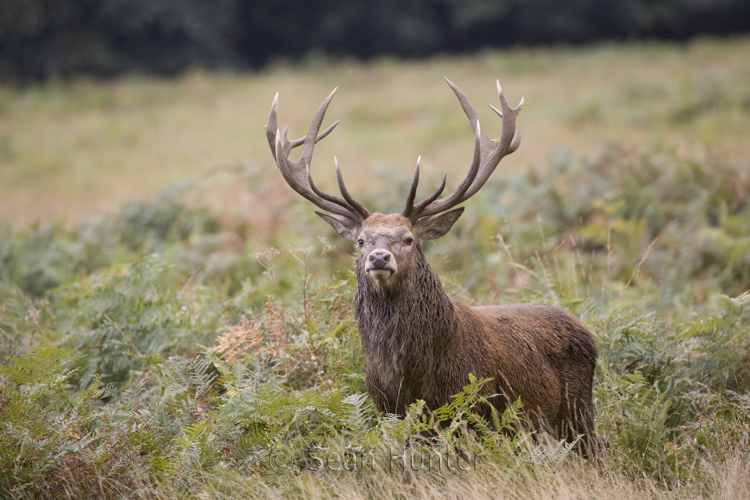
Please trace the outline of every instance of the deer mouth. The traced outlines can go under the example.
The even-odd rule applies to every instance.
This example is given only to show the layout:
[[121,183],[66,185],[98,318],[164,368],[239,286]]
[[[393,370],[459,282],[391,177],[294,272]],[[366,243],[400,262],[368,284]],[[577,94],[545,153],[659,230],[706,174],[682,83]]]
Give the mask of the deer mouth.
[[377,280],[386,280],[391,277],[394,273],[394,271],[390,269],[384,268],[372,268],[367,271],[371,277]]
[[376,260],[375,262],[371,261],[368,261],[365,266],[365,270],[371,277],[377,281],[387,281],[396,271],[396,267],[393,261]]

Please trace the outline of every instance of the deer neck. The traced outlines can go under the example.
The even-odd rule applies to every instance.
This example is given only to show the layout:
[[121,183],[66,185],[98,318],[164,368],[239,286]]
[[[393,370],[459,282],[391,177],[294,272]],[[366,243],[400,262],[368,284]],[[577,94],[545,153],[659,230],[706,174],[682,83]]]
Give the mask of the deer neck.
[[375,350],[398,350],[402,352],[409,350],[420,355],[426,354],[441,337],[447,334],[452,328],[455,312],[452,300],[448,297],[437,275],[427,262],[422,252],[418,250],[414,267],[391,286],[384,288],[379,287],[372,283],[365,274],[364,265],[360,258],[357,262],[357,290],[355,300],[355,314],[366,355]]

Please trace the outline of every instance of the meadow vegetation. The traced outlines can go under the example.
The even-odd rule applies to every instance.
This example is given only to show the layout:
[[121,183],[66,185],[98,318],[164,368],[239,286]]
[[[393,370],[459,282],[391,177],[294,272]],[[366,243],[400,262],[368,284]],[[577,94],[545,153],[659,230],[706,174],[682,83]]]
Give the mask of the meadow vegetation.
[[[733,162],[747,164],[750,148],[746,135],[750,125],[750,37],[727,40],[704,39],[685,44],[639,43],[572,49],[562,47],[489,51],[461,58],[441,57],[411,63],[385,58],[370,63],[312,58],[300,66],[279,63],[255,74],[189,72],[173,81],[134,76],[103,85],[91,80],[60,81],[18,89],[0,86],[0,221],[22,223],[59,220],[86,221],[96,214],[112,213],[126,201],[153,199],[164,186],[191,177],[214,192],[227,187],[219,182],[221,172],[239,168],[267,186],[280,187],[263,132],[274,93],[280,92],[279,117],[296,137],[303,134],[322,100],[335,87],[340,88],[329,110],[329,121],[341,120],[340,128],[316,148],[316,178],[322,186],[335,185],[332,156],[336,155],[354,195],[387,184],[394,164],[403,175],[409,175],[418,155],[422,155],[424,172],[438,180],[447,169],[449,184],[462,178],[472,155],[473,135],[443,76],[448,77],[468,95],[490,133],[500,131],[497,118],[484,104],[497,102],[494,80],[498,79],[513,106],[524,96],[526,104],[519,118],[524,144],[501,168],[510,174],[525,166],[540,170],[554,151],[567,150],[577,155],[598,155],[605,143],[625,144],[637,151],[650,145],[674,148],[696,160],[717,151]],[[230,214],[246,214],[246,203],[224,203]],[[234,200],[223,193],[216,200]]]
[[[137,80],[111,84],[71,83],[10,93],[0,121],[14,153],[4,160],[3,209],[26,210],[21,193],[35,193],[43,221],[0,227],[0,487],[3,498],[732,498],[750,498],[750,177],[741,129],[747,123],[750,98],[738,78],[747,72],[747,40],[701,42],[691,47],[663,46],[604,47],[587,51],[549,50],[491,53],[467,59],[406,64],[382,61],[373,65],[315,62],[298,70],[281,66],[257,77],[195,74],[176,83]],[[355,97],[341,97],[339,112],[357,124],[345,123],[327,141],[342,163],[375,175],[368,191],[360,183],[356,197],[377,211],[400,211],[410,180],[410,168],[372,167],[387,157],[410,166],[418,144],[435,156],[425,172],[456,161],[448,178],[460,179],[472,147],[467,125],[445,87],[414,91],[450,68],[465,75],[470,99],[507,72],[506,93],[525,92],[522,149],[506,159],[447,236],[425,248],[451,296],[472,304],[539,301],[570,309],[596,334],[599,356],[594,389],[597,431],[612,445],[598,462],[584,461],[568,444],[509,431],[523,415],[523,401],[487,422],[474,413],[482,380],[471,379],[451,404],[425,415],[417,402],[405,419],[377,415],[364,389],[364,360],[350,305],[355,285],[352,245],[338,238],[278,181],[261,130],[274,85],[287,94],[280,115],[298,136],[319,101],[307,95],[327,92],[337,73]],[[53,190],[45,200],[37,164],[27,161],[33,131],[8,125],[13,118],[36,130],[40,156],[48,146],[74,169],[107,168],[94,140],[76,157],[71,146],[46,142],[45,128],[99,130],[89,119],[118,120],[140,107],[161,110],[167,100],[186,128],[172,130],[178,146],[190,144],[192,121],[200,100],[228,103],[212,110],[203,126],[207,159],[228,165],[193,183],[175,183],[151,197],[148,186],[172,180],[168,164],[150,180],[147,173],[159,166],[159,153],[142,165],[136,158],[153,152],[138,119],[131,123],[139,139],[120,151],[133,170],[127,176],[114,169],[90,178],[89,190],[111,183],[110,199],[132,198],[96,218],[81,218],[104,198],[84,197],[74,179],[67,188],[81,200],[80,207]],[[624,69],[651,64],[664,70],[630,86],[655,91],[628,94],[619,84],[586,93],[576,84],[594,77],[614,57]],[[561,132],[567,122],[575,154],[556,151],[538,159],[541,136]],[[238,135],[254,160],[227,162],[226,135]],[[712,64],[715,72],[682,74],[689,54]],[[210,123],[223,113],[244,124],[214,136]],[[364,104],[368,92],[422,109]],[[569,96],[567,107],[534,109],[531,94],[548,103]],[[252,122],[242,107],[251,96],[263,105]],[[544,97],[553,67],[559,68],[557,93]],[[674,78],[683,78],[692,98],[674,96]],[[611,134],[621,139],[596,153],[591,145]],[[132,94],[130,105],[117,100]]]

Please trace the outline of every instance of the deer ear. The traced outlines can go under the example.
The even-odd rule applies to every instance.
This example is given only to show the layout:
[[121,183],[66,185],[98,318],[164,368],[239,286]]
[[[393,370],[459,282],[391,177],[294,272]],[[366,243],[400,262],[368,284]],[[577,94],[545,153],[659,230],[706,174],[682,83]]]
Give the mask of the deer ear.
[[416,225],[416,230],[418,235],[421,240],[433,240],[444,236],[451,228],[464,211],[464,206],[459,208],[443,213],[424,218],[419,220]]
[[360,231],[359,222],[347,217],[336,214],[325,213],[317,211],[315,213],[333,227],[341,237],[351,241],[356,241]]

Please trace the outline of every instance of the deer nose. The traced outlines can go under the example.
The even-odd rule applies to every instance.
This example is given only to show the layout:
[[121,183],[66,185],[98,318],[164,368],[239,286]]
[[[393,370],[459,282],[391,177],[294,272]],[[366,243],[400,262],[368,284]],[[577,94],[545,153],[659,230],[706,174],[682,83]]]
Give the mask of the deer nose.
[[391,255],[389,252],[381,250],[377,250],[370,253],[369,260],[373,268],[385,268],[391,259]]

